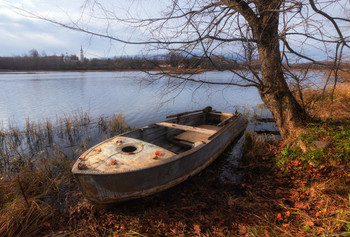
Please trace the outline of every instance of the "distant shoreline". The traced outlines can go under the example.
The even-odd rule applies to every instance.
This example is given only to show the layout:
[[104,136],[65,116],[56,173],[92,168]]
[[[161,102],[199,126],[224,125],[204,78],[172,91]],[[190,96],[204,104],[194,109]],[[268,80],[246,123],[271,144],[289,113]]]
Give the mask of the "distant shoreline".
[[[0,73],[4,73],[9,72],[13,73],[17,72],[20,73],[24,73],[51,72],[134,72],[138,71],[147,72],[159,72],[159,74],[167,74],[165,73],[174,74],[199,74],[204,72],[231,71],[249,71],[247,70],[241,69],[229,70],[207,69],[198,69],[194,68],[195,69],[142,69],[129,69],[107,70],[8,70],[0,69]],[[312,72],[328,72],[331,70],[327,69],[310,69],[307,71]],[[291,69],[289,70],[293,72],[301,71],[305,70],[301,68],[299,69]]]

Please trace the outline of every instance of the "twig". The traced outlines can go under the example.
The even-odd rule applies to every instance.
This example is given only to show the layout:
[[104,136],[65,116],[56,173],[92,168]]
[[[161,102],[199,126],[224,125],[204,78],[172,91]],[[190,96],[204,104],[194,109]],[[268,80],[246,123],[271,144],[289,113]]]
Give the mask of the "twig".
[[24,191],[24,189],[21,182],[19,175],[17,175],[18,182],[20,190],[24,198],[27,205],[28,210],[30,206],[26,195]]

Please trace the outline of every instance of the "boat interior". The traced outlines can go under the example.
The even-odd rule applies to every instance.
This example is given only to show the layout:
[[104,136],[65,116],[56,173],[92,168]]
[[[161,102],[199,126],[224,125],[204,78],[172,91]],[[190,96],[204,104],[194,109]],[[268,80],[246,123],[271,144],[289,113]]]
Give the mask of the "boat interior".
[[208,113],[200,112],[189,114],[184,113],[172,115],[167,117],[172,119],[162,122],[150,125],[123,135],[123,136],[138,139],[161,147],[176,154],[189,150],[199,145],[207,142],[226,124],[235,116],[235,114],[212,111]]

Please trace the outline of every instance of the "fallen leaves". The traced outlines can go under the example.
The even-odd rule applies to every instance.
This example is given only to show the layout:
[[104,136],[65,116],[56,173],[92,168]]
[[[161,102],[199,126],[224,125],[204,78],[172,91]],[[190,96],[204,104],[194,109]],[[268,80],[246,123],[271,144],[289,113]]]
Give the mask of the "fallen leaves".
[[195,233],[198,234],[202,231],[201,230],[200,225],[196,224],[193,224],[193,228]]
[[111,160],[110,163],[110,165],[116,165],[117,164],[117,160]]
[[100,148],[101,147],[95,149],[96,152],[101,152],[103,150]]
[[157,149],[154,153],[153,159],[158,160],[156,159],[160,159],[159,158],[162,154],[162,152],[158,150]]
[[277,220],[282,221],[283,219],[282,214],[280,213],[278,213],[276,217],[277,217]]
[[308,226],[314,226],[315,225],[314,222],[310,221],[306,221],[305,225],[306,224]]
[[247,229],[245,225],[243,224],[239,224],[238,226],[239,230],[239,234],[242,235],[246,234],[247,233]]
[[[235,236],[244,235],[267,236],[321,236],[332,231],[336,232],[346,228],[346,223],[350,221],[346,215],[349,209],[349,204],[343,201],[348,199],[349,175],[343,172],[350,166],[346,163],[342,164],[338,168],[326,163],[316,168],[309,166],[304,167],[300,161],[287,161],[281,166],[276,166],[275,157],[263,149],[263,154],[255,153],[253,158],[247,157],[244,164],[234,170],[244,170],[245,175],[243,183],[236,186],[219,182],[216,176],[221,167],[220,159],[202,172],[183,183],[155,196],[124,203],[116,208],[103,211],[99,211],[92,206],[81,208],[79,213],[69,215],[70,221],[65,228],[70,230],[87,229],[91,235],[114,236],[140,235],[145,236]],[[149,158],[159,159],[163,156],[161,151],[152,150],[147,154]],[[50,228],[55,228],[53,223]]]
[[300,209],[305,209],[309,210],[310,208],[309,204],[308,203],[300,202],[296,202],[295,204],[294,202],[294,207]]

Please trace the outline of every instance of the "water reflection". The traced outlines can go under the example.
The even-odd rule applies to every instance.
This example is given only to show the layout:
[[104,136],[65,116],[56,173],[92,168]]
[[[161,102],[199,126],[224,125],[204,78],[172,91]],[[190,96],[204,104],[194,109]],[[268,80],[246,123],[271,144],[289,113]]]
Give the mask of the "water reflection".
[[[56,116],[61,117],[81,111],[88,112],[92,119],[97,119],[100,115],[109,116],[113,114],[123,113],[129,125],[140,127],[152,123],[163,120],[166,115],[200,109],[209,105],[218,110],[230,112],[255,113],[254,109],[257,104],[263,104],[255,87],[245,88],[221,85],[211,86],[205,84],[199,85],[198,83],[188,82],[181,92],[177,91],[167,92],[168,85],[166,80],[159,81],[147,86],[139,81],[148,74],[137,72],[68,72],[0,73],[0,122],[7,126],[10,121],[20,127],[24,126],[26,117],[33,121],[47,119],[55,121]],[[224,82],[235,80],[235,75],[225,70],[224,72],[206,72],[194,76],[198,79]],[[315,83],[324,75],[316,72],[311,77]]]
[[[209,87],[204,85],[198,88],[198,84],[190,83],[178,94],[178,90],[167,94],[164,90],[165,82],[161,81],[145,87],[139,80],[146,75],[141,72],[42,72],[38,73],[0,73],[0,119],[6,126],[10,121],[23,128],[26,118],[35,121],[45,119],[55,120],[56,116],[60,117],[81,111],[89,112],[91,118],[95,119],[102,115],[109,116],[116,113],[123,113],[128,123],[132,126],[141,126],[158,121],[163,120],[166,115],[186,111],[201,109],[209,105],[216,109],[231,112],[238,109],[252,107],[261,101],[255,88],[242,88],[221,86]],[[197,76],[207,80],[218,80],[222,81],[232,77],[231,72],[207,72]]]
[[230,150],[229,154],[224,155],[221,158],[225,159],[220,168],[219,167],[218,176],[219,180],[223,183],[234,185],[237,185],[243,183],[244,173],[245,175],[244,170],[239,168],[243,154],[243,149],[245,138],[245,134],[243,134],[239,140],[233,145],[228,149]]

